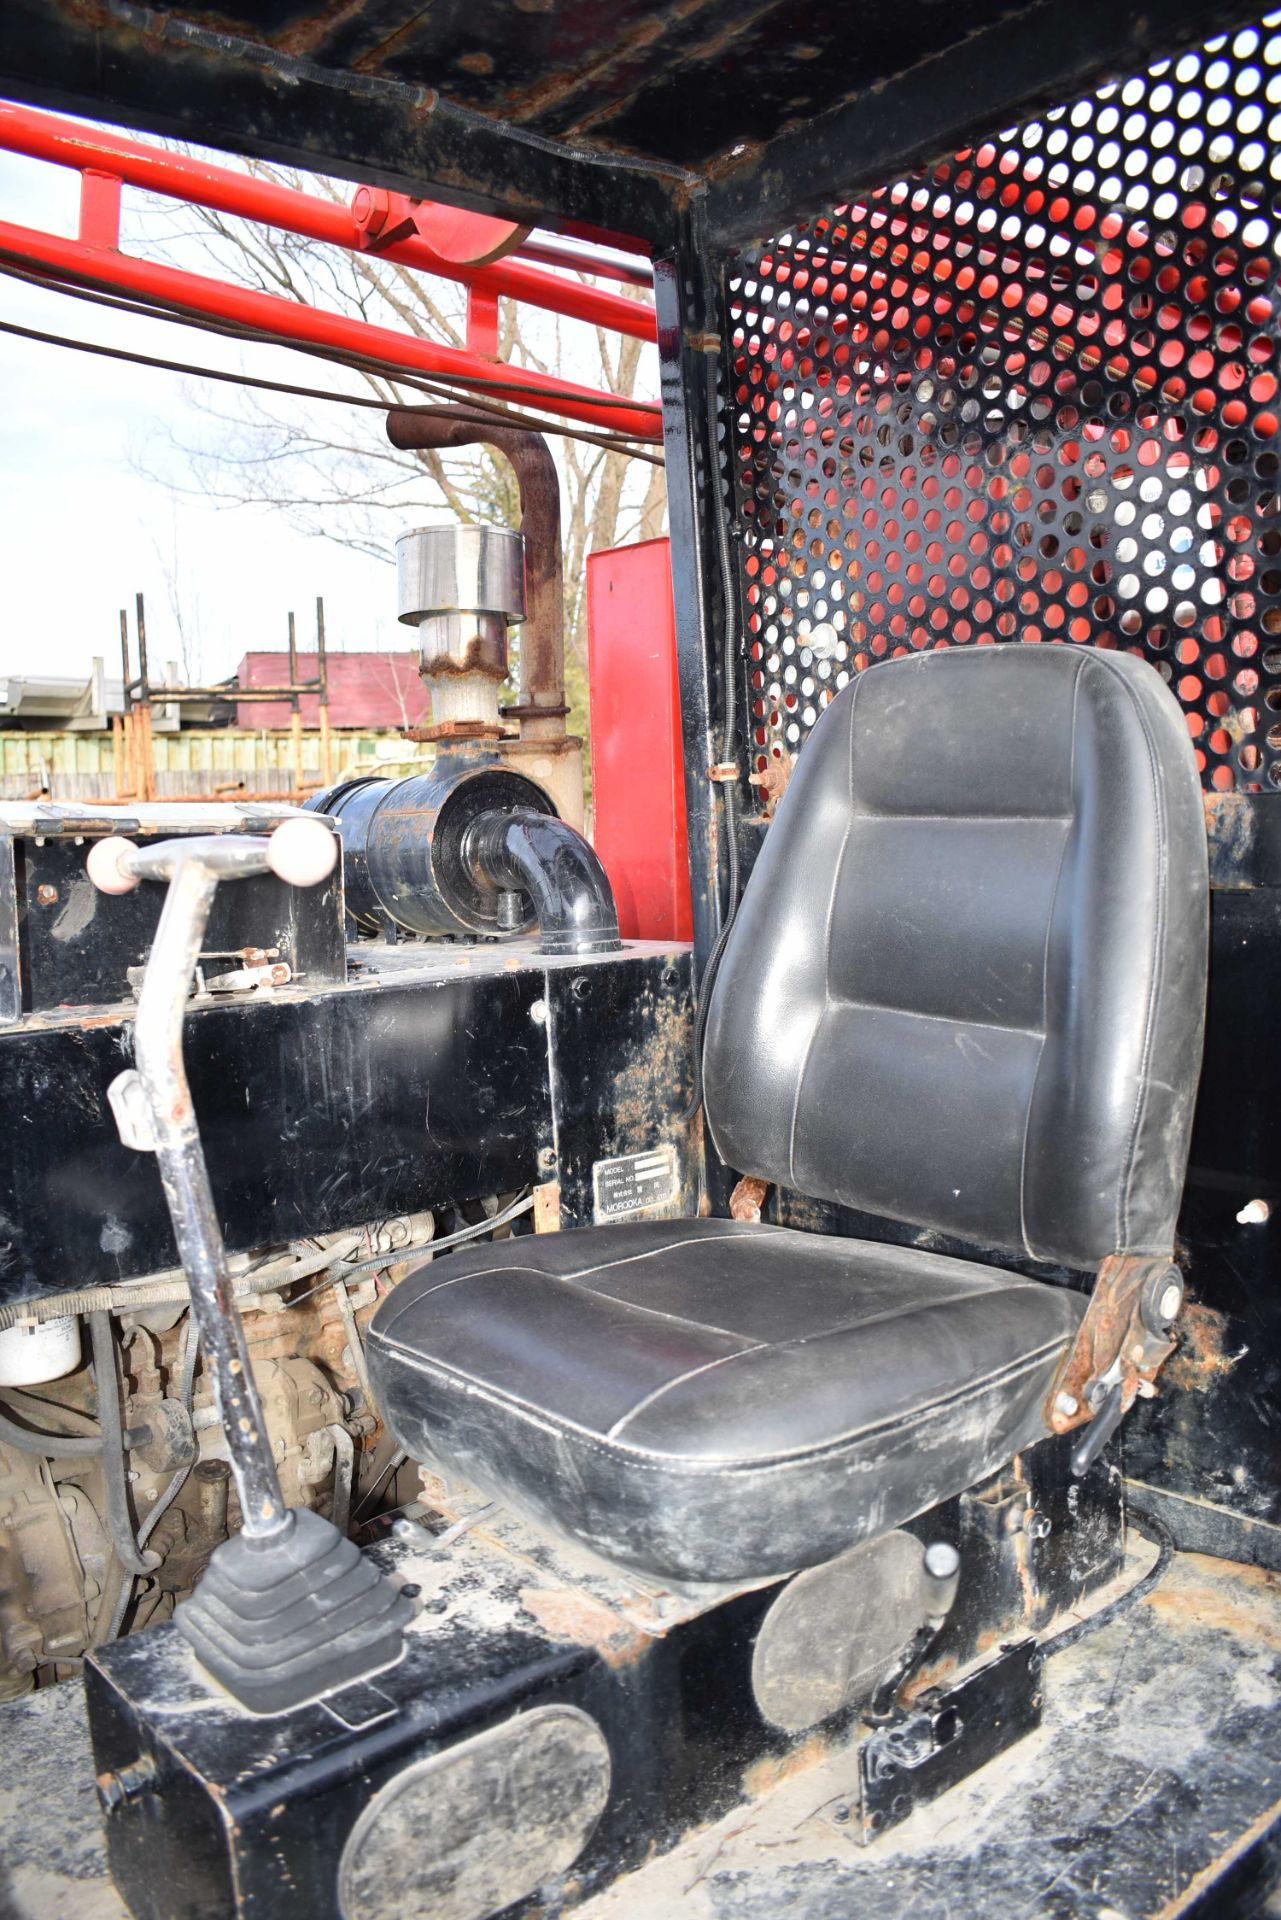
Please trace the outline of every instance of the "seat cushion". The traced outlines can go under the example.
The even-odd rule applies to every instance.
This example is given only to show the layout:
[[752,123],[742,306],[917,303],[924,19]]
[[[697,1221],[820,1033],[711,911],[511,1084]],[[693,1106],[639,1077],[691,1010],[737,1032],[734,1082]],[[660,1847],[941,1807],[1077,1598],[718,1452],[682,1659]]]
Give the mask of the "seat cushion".
[[747,1581],[816,1564],[968,1487],[1046,1433],[1041,1409],[1056,1366],[1084,1311],[1084,1298],[1054,1286],[924,1251],[720,1220],[657,1222],[510,1240],[416,1268],[380,1306],[369,1328],[369,1364],[379,1405],[404,1449],[524,1508],[607,1558],[676,1582]]

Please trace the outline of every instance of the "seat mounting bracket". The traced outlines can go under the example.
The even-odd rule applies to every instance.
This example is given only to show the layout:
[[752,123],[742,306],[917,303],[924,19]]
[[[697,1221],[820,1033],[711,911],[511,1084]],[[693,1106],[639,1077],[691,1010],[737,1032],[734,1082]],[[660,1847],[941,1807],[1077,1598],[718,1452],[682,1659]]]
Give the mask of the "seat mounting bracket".
[[1054,1433],[1066,1434],[1096,1419],[1106,1418],[1109,1435],[1137,1397],[1154,1397],[1156,1373],[1174,1348],[1172,1329],[1183,1301],[1183,1276],[1167,1255],[1115,1253],[1102,1261],[1088,1307],[1070,1348],[1049,1389],[1045,1409],[1046,1422]]

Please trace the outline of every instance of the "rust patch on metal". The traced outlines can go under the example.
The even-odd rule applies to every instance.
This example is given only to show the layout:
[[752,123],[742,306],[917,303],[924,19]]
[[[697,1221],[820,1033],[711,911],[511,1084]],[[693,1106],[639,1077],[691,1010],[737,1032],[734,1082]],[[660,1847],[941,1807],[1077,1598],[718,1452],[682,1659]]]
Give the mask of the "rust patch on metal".
[[[431,10],[429,5],[415,11],[411,17],[351,62],[351,71],[366,74],[378,74],[389,59],[402,51],[414,38]],[[356,0],[357,10],[363,9],[364,0]]]
[[[677,0],[677,4],[652,12],[605,47],[595,48],[579,63],[541,74],[526,86],[510,89],[498,103],[503,116],[523,123],[565,102],[588,85],[600,85],[606,78],[661,40],[671,27],[681,25],[709,5],[709,0]],[[578,133],[580,123],[571,122],[564,131],[570,134]],[[630,91],[623,100],[632,98]]]
[[1149,1255],[1113,1254],[1102,1261],[1086,1313],[1073,1343],[1052,1382],[1045,1402],[1044,1417],[1051,1430],[1062,1435],[1088,1423],[1099,1409],[1088,1404],[1086,1390],[1119,1363],[1123,1410],[1128,1412],[1141,1387],[1151,1389],[1156,1373],[1173,1349],[1173,1341],[1156,1337],[1143,1323],[1140,1312],[1141,1288],[1155,1268],[1171,1266],[1170,1260]]
[[[1198,1627],[1231,1635],[1233,1639],[1281,1651],[1281,1617],[1255,1609],[1217,1582],[1181,1582],[1162,1585],[1144,1596],[1144,1603],[1174,1625]],[[1281,1576],[1265,1574],[1273,1598],[1281,1598]],[[1233,1567],[1234,1575],[1243,1570]]]
[[771,758],[768,765],[757,777],[756,783],[764,795],[764,811],[766,818],[771,817],[789,784],[795,764],[794,755],[786,754],[778,758]]
[[802,1742],[781,1755],[764,1756],[745,1770],[742,1781],[744,1793],[750,1798],[763,1797],[787,1781],[795,1778],[830,1757],[834,1742],[820,1734],[811,1734]]
[[478,721],[450,721],[424,727],[411,727],[402,730],[402,737],[414,744],[479,739],[503,739],[503,728]]
[[483,49],[460,55],[456,63],[459,68],[468,73],[480,76],[490,75],[494,69],[493,56]]
[[634,1629],[606,1606],[584,1594],[566,1589],[521,1588],[519,1597],[522,1607],[550,1633],[594,1650],[614,1669],[632,1666],[640,1659],[650,1643],[647,1637]]
[[[726,23],[685,49],[671,51],[662,66],[662,76],[665,83],[680,70],[696,66],[705,67],[711,75],[736,45],[746,39],[751,29],[774,13],[774,0],[766,0],[751,11],[735,11]],[[583,137],[620,116],[644,90],[651,77],[648,73],[641,73],[638,85],[575,119],[566,130],[575,137]],[[696,14],[701,8],[702,0],[693,5],[687,0],[690,14]]]
[[533,1225],[536,1234],[559,1232],[561,1225],[561,1190],[559,1182],[550,1182],[535,1188],[533,1195]]
[[645,1013],[653,1016],[640,1057],[632,1061],[616,1078],[614,1088],[615,1152],[623,1153],[652,1145],[656,1122],[660,1125],[662,1136],[683,1144],[687,1138],[686,1127],[662,1128],[662,1116],[671,1113],[674,1089],[683,1091],[689,1082],[692,1066],[692,1009],[684,993],[656,994],[647,988],[644,993]]
[[770,1183],[755,1176],[745,1175],[738,1182],[733,1190],[730,1201],[730,1217],[737,1221],[757,1223],[761,1220],[762,1208]]
[[1233,1354],[1226,1350],[1225,1337],[1228,1325],[1227,1315],[1189,1299],[1185,1303],[1178,1322],[1179,1338],[1175,1353],[1165,1367],[1165,1378],[1172,1386],[1204,1394],[1209,1392],[1215,1381],[1228,1375],[1245,1355],[1247,1348],[1243,1346]]
[[469,640],[461,657],[446,652],[423,658],[420,665],[420,672],[424,678],[458,677],[475,674],[502,683],[507,677],[507,661],[495,661],[491,648],[482,637],[476,636]]
[[280,52],[296,58],[314,56],[321,51],[334,30],[359,17],[363,9],[363,0],[331,0],[331,4],[310,10],[300,18],[296,18],[277,36],[269,42]]
[[923,1695],[935,1689],[951,1686],[962,1673],[970,1671],[999,1649],[1003,1643],[1026,1631],[1026,1627],[1015,1619],[1007,1619],[979,1634],[963,1661],[955,1655],[946,1655],[934,1662],[921,1666],[909,1675],[899,1690],[897,1699],[900,1706],[909,1706]]
[[1247,877],[1255,836],[1255,813],[1249,796],[1236,792],[1208,792],[1203,795],[1212,886],[1221,889],[1246,889],[1250,883]]

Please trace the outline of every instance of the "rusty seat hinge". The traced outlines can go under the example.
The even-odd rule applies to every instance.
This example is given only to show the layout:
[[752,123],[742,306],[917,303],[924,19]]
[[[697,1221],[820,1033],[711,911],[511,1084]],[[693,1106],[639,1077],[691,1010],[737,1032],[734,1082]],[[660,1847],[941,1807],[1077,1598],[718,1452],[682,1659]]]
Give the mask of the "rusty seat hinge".
[[1094,1430],[1073,1452],[1073,1472],[1085,1472],[1137,1397],[1153,1397],[1155,1375],[1174,1348],[1172,1328],[1183,1301],[1183,1277],[1168,1255],[1114,1253],[1102,1261],[1089,1304],[1073,1342],[1050,1387],[1045,1407],[1045,1421],[1054,1433],[1066,1433],[1095,1422]]
[[736,1221],[758,1223],[761,1218],[763,1205],[771,1183],[755,1176],[745,1175],[739,1179],[732,1192],[730,1202],[730,1217]]

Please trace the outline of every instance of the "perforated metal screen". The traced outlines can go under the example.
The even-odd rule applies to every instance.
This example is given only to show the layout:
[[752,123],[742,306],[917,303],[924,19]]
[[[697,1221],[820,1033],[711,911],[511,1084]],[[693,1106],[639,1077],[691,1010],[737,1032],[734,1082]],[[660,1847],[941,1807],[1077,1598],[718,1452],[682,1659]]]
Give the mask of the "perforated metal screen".
[[833,693],[873,659],[914,649],[1011,641],[1126,647],[1157,665],[1179,699],[1210,789],[1281,787],[1281,521],[1277,359],[1281,238],[1281,12],[825,214],[736,262],[729,284],[733,350],[730,443],[749,630],[748,692],[756,779],[799,746]]

